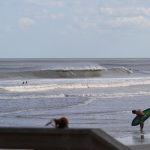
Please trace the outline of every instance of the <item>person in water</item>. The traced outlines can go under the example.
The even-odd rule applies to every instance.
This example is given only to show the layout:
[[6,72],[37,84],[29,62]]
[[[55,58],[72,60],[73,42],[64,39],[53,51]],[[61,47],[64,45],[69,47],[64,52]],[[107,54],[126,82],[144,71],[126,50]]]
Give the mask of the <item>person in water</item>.
[[140,131],[143,132],[144,124],[144,115],[145,115],[143,111],[139,109],[140,110],[132,110],[132,113],[135,114],[140,117]]
[[55,118],[51,120],[51,121],[46,124],[46,126],[51,125],[49,124],[54,125],[51,123],[55,122],[54,123],[55,128],[68,128],[69,121],[68,120],[66,117],[62,117],[57,119]]

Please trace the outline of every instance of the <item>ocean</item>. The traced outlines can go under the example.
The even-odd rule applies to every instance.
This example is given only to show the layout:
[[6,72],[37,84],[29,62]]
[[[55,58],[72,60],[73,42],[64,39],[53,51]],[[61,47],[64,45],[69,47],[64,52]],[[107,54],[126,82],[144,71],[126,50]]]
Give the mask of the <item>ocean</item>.
[[[131,125],[132,120],[135,116],[130,112],[134,109],[145,109],[150,107],[150,59],[100,59],[95,59],[0,59],[0,126],[13,127],[41,127],[45,128],[45,124],[52,119],[66,116],[69,120],[69,128],[101,128],[113,137],[118,138],[132,136],[135,132],[139,131],[139,126],[133,127]],[[150,118],[145,122],[144,133],[150,133]],[[49,128],[53,128],[50,125]]]

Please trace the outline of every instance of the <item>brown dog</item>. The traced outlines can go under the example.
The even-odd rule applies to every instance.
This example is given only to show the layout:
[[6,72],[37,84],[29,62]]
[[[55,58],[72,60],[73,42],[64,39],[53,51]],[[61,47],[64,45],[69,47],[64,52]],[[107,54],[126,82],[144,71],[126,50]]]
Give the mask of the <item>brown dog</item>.
[[51,120],[51,121],[46,124],[46,126],[47,126],[53,123],[54,121],[55,124],[55,128],[68,128],[68,123],[69,125],[68,119],[66,117],[62,117],[58,119],[56,119],[56,118]]

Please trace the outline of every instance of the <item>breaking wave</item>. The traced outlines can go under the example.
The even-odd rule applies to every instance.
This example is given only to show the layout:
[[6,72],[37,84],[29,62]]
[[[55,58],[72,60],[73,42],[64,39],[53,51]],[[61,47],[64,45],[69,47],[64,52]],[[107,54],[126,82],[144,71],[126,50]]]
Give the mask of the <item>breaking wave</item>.
[[72,68],[54,69],[39,70],[29,71],[18,71],[14,72],[0,73],[0,78],[85,78],[100,77],[111,76],[128,75],[133,73],[133,71],[132,70],[125,67],[118,67],[110,68],[108,69],[100,66],[98,67],[93,66],[93,69],[92,67],[88,68]]
[[[54,91],[65,89],[70,89],[74,90],[77,89],[81,89],[100,88],[113,88],[124,87],[135,86],[150,85],[150,78],[112,78],[111,79],[107,78],[102,78],[104,79],[85,79],[87,80],[79,79],[73,79],[75,80],[68,79],[67,81],[65,80],[54,79],[53,81],[49,81],[49,83],[40,82],[36,84],[31,83],[27,85],[14,85],[10,86],[0,87],[0,92],[8,91],[11,92],[33,92],[52,91],[56,90]],[[67,97],[67,95],[61,95],[59,95],[64,97],[65,96]],[[36,79],[35,82],[37,82]],[[47,79],[45,82],[47,81],[48,82]]]

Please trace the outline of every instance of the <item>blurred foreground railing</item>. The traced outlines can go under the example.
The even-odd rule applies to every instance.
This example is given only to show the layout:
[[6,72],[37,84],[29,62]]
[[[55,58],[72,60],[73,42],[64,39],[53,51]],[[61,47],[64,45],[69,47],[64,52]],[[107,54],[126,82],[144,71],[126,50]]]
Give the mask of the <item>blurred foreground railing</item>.
[[1,127],[0,130],[0,149],[25,149],[46,150],[131,150],[101,130],[99,129],[62,129],[42,128],[16,128],[10,127],[12,128]]

